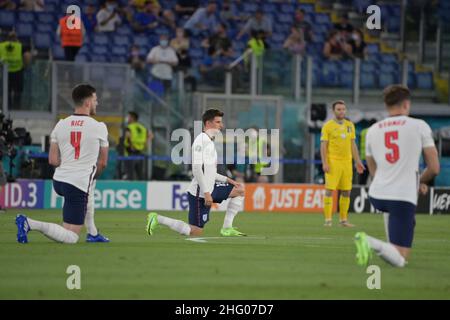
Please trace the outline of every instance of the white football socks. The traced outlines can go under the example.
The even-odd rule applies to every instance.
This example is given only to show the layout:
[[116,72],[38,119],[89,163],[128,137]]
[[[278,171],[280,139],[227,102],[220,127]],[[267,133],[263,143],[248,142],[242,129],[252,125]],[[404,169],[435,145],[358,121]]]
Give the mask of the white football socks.
[[94,217],[95,210],[94,205],[94,200],[95,180],[94,180],[90,191],[88,201],[86,214],[85,221],[85,225],[88,232],[90,235],[94,236],[98,235],[98,231],[95,224]]
[[369,245],[381,258],[394,266],[399,267],[404,267],[406,263],[405,259],[400,253],[395,246],[390,243],[385,242],[377,239],[367,235],[367,238]]
[[70,244],[74,244],[78,242],[79,236],[75,233],[62,227],[62,226],[52,223],[43,222],[34,220],[27,218],[28,223],[31,230],[39,231],[49,238],[58,242],[66,243]]
[[177,232],[180,234],[184,235],[189,236],[191,232],[191,228],[190,225],[180,220],[178,220],[159,215],[157,217],[158,223],[164,225],[168,227],[172,230]]
[[224,228],[231,228],[233,224],[233,221],[235,217],[240,210],[242,210],[243,203],[244,201],[244,197],[240,196],[232,198],[231,198],[228,204],[224,220],[223,227]]

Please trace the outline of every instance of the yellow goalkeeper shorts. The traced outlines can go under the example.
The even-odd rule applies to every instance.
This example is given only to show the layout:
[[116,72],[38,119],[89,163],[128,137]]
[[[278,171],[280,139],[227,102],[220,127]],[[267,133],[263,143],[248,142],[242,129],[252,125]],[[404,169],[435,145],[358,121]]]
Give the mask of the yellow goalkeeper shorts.
[[346,160],[334,160],[332,159],[328,161],[330,172],[325,174],[325,188],[329,190],[342,190],[347,191],[352,189],[352,184],[353,172],[352,161]]

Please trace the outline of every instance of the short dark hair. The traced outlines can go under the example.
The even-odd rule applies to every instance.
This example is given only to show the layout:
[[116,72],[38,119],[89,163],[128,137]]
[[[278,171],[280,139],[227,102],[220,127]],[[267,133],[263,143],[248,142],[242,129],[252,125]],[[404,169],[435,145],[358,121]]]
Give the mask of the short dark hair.
[[135,111],[131,111],[127,113],[137,121],[139,120],[139,116],[138,113],[134,112]]
[[85,99],[92,97],[96,90],[94,87],[88,84],[79,84],[73,89],[72,94],[72,99],[74,103],[76,106],[80,106],[84,104]]
[[337,100],[333,102],[332,105],[332,109],[334,112],[336,105],[341,104],[345,105],[346,107],[346,103],[342,100]]
[[224,115],[225,114],[221,111],[217,109],[208,109],[207,112],[206,110],[202,116],[202,119],[204,125],[205,125],[207,121],[211,121],[215,119],[215,117],[223,117]]
[[399,84],[395,84],[387,87],[383,90],[384,101],[387,107],[392,107],[397,106],[404,102],[406,100],[410,100],[411,94],[409,89],[405,86]]

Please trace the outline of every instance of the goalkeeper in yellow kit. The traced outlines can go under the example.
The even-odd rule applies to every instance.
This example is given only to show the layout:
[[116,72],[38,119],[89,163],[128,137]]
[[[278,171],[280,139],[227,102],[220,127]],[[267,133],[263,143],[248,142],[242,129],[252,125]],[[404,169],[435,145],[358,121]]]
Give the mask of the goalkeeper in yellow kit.
[[359,175],[366,169],[360,159],[358,149],[355,142],[355,129],[354,124],[350,121],[345,119],[346,111],[346,106],[344,101],[339,100],[333,103],[332,107],[334,114],[334,118],[323,125],[321,136],[321,155],[322,165],[325,175],[325,185],[326,191],[324,203],[325,226],[332,226],[332,221],[333,201],[332,194],[335,189],[340,191],[339,203],[340,225],[347,227],[354,227],[348,221],[348,212],[350,204],[350,194],[352,187],[352,180],[353,174],[352,159],[355,159],[356,168]]

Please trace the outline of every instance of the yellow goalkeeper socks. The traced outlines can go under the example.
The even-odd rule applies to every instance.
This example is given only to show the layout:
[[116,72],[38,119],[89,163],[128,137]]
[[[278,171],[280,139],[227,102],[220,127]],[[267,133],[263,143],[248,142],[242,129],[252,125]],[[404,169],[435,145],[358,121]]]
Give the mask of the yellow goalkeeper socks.
[[348,213],[350,204],[350,199],[351,198],[347,197],[340,196],[339,203],[339,207],[340,219],[341,223],[343,221],[347,221],[348,217]]
[[333,199],[334,198],[325,196],[324,199],[324,212],[325,220],[328,221],[332,220],[333,201]]

